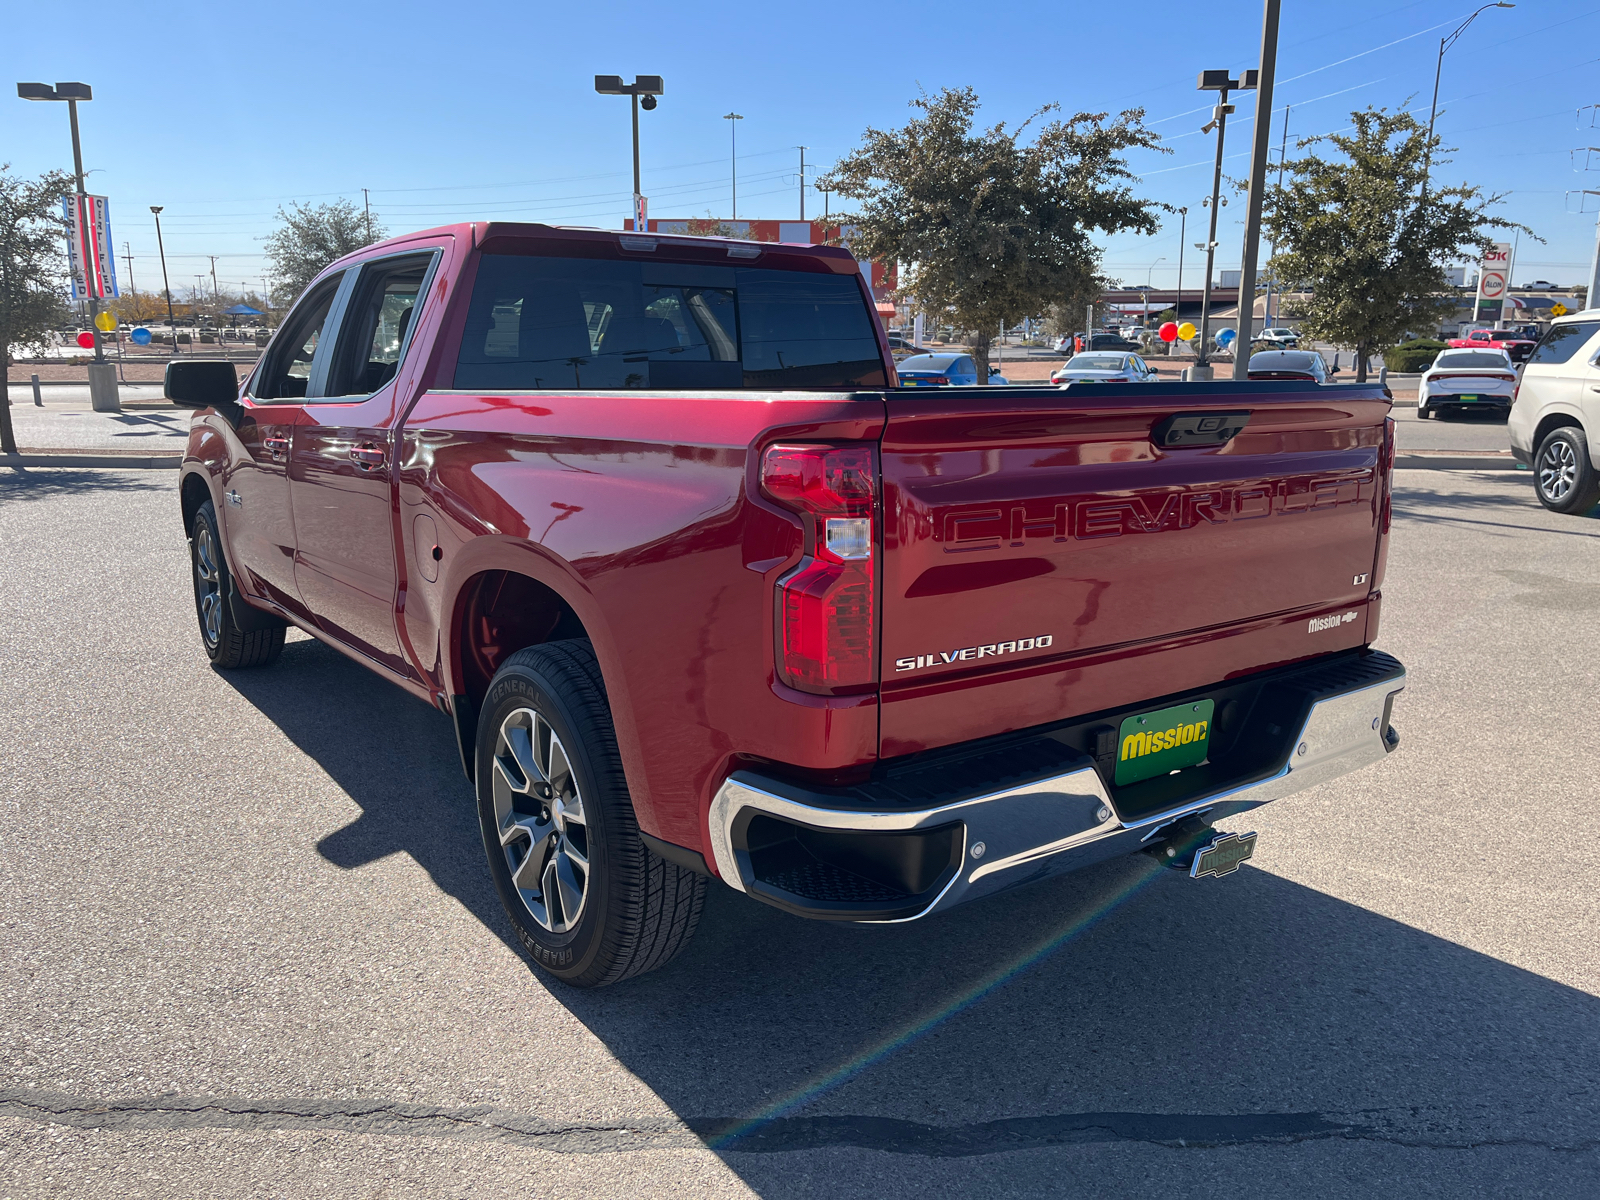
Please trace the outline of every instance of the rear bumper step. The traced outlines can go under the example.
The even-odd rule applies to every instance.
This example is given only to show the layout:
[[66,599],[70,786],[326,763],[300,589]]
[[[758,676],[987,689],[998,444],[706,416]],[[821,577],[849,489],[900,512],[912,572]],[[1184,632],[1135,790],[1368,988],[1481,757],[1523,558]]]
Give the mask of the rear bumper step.
[[[1054,765],[1021,782],[999,770],[1004,787],[967,786],[946,796],[919,796],[907,804],[904,788],[824,789],[750,771],[735,772],[718,790],[709,813],[711,852],[723,881],[767,903],[802,916],[833,920],[895,922],[916,919],[1017,885],[1161,845],[1182,824],[1211,823],[1380,761],[1399,744],[1389,720],[1394,698],[1405,686],[1405,669],[1389,655],[1369,654],[1273,676],[1259,685],[1264,704],[1282,715],[1285,697],[1299,695],[1302,718],[1271,739],[1278,750],[1265,760],[1258,756],[1262,737],[1247,729],[1235,741],[1251,768],[1246,779],[1213,787],[1229,775],[1216,765],[1191,769],[1201,794],[1182,794],[1184,772],[1163,779],[1158,793],[1142,785],[1109,789],[1092,755],[1063,744],[1058,731],[1007,741],[998,749],[1010,762],[1054,760]],[[1164,801],[1157,812],[1146,803],[1154,794]],[[960,762],[948,774],[960,779]]]

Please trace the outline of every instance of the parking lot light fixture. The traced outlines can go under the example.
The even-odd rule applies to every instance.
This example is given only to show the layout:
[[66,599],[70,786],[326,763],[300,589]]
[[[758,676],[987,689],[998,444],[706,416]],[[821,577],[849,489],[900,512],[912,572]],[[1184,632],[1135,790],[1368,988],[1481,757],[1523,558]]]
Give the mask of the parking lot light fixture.
[[168,323],[171,340],[171,351],[175,356],[178,352],[178,345],[176,339],[176,327],[164,253],[164,247],[159,218],[164,206],[154,205],[149,208],[154,216],[158,242],[158,251],[161,263],[164,289],[169,317]]
[[1220,93],[1211,121],[1202,128],[1201,133],[1217,132],[1212,195],[1209,200],[1210,222],[1208,238],[1204,246],[1207,254],[1195,372],[1197,378],[1210,379],[1211,371],[1207,347],[1215,249],[1217,244],[1217,229],[1225,135],[1226,118],[1235,109],[1228,101],[1229,91],[1255,87],[1254,71],[1245,72],[1245,79],[1234,79],[1228,70],[1205,70],[1200,73],[1197,85],[1198,90],[1213,90]]
[[596,92],[603,95],[627,95],[631,97],[632,119],[633,181],[633,218],[636,232],[646,232],[647,220],[642,202],[639,136],[639,113],[641,106],[646,111],[654,110],[658,103],[656,97],[665,93],[663,76],[638,75],[632,84],[625,83],[620,75],[596,75],[593,80]]
[[[81,199],[86,193],[76,104],[80,101],[89,101],[93,99],[91,86],[80,82],[59,82],[53,86],[43,83],[17,83],[18,98],[33,101],[65,101],[68,106],[75,174],[76,192]],[[102,335],[97,323],[100,307],[98,298],[91,294],[88,298],[91,332],[93,339],[94,361],[96,365],[105,365]]]
[[1441,39],[1436,61],[1436,75],[1428,127],[1428,138],[1425,150],[1424,177],[1419,198],[1419,206],[1426,197],[1431,167],[1431,152],[1436,116],[1443,57],[1446,51],[1457,41],[1478,15],[1491,8],[1512,9],[1516,4],[1503,0],[1496,0],[1478,8],[1450,33]]

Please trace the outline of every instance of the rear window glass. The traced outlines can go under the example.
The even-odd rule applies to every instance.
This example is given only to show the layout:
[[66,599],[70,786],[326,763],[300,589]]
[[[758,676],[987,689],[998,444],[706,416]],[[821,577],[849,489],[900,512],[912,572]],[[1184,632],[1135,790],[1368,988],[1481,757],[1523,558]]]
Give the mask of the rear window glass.
[[1555,325],[1548,330],[1528,359],[1528,365],[1547,364],[1562,364],[1569,360],[1583,347],[1600,328],[1600,321],[1584,321]]
[[1114,371],[1124,369],[1125,360],[1122,356],[1104,355],[1084,355],[1080,354],[1073,357],[1067,364],[1067,370],[1101,370]]
[[487,254],[480,261],[454,378],[454,388],[475,390],[758,389],[883,387],[886,380],[872,322],[856,277],[739,267]]
[[1251,369],[1308,371],[1314,369],[1314,359],[1310,353],[1269,351],[1253,355],[1249,364]]
[[1508,369],[1511,365],[1507,356],[1501,352],[1467,351],[1455,353],[1442,353],[1435,361],[1435,367],[1442,369],[1462,369],[1495,368]]
[[929,355],[925,354],[911,357],[904,360],[898,366],[899,371],[946,371],[959,360],[960,356],[947,354],[943,355]]

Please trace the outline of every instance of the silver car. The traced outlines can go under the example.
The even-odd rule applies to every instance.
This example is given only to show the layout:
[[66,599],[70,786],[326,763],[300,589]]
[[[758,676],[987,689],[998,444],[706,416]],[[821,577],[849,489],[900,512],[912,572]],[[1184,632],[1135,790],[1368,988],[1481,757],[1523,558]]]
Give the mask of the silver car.
[[1147,383],[1158,382],[1158,372],[1136,354],[1103,351],[1077,354],[1050,376],[1052,383],[1064,385],[1074,382],[1122,383]]

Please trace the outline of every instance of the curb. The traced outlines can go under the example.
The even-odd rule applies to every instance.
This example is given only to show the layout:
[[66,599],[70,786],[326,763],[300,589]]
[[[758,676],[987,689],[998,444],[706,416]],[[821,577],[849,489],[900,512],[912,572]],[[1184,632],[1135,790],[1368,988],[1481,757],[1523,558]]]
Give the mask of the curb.
[[1458,453],[1438,452],[1400,452],[1395,454],[1394,469],[1515,471],[1521,469],[1513,457],[1507,452]]
[[59,454],[36,454],[0,455],[0,466],[9,467],[144,469],[176,469],[181,465],[182,455],[126,456],[88,453],[63,453]]

